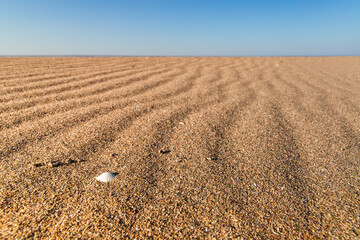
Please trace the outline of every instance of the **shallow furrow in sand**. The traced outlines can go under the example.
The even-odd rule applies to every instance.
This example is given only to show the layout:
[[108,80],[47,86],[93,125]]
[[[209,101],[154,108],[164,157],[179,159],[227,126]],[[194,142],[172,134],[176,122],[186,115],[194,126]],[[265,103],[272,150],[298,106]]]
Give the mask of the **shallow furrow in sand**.
[[[138,95],[143,94],[155,88],[163,86],[163,85],[176,80],[179,76],[192,74],[190,70],[189,72],[184,68],[180,66],[168,73],[156,76],[156,78],[165,79],[153,82],[155,83],[149,84],[137,84],[140,86],[135,86],[131,89],[124,89],[122,93],[119,89],[115,89],[99,96],[91,97],[86,97],[82,98],[78,101],[70,101],[70,100],[59,102],[56,106],[52,103],[40,107],[32,107],[35,109],[26,109],[15,115],[11,113],[1,115],[2,119],[0,129],[5,128],[12,128],[17,126],[28,121],[36,120],[38,121],[47,116],[52,114],[56,119],[56,114],[64,112],[68,112],[70,114],[72,109],[76,109],[78,111],[85,107],[90,107],[94,104],[100,104],[106,102],[123,99],[124,98],[132,98]],[[145,102],[146,100],[137,99],[137,103]],[[162,96],[161,92],[158,96]]]
[[[316,208],[321,209],[325,206],[333,205],[336,198],[328,186],[329,182],[329,174],[335,174],[329,169],[338,168],[342,179],[349,179],[350,182],[357,170],[353,167],[346,169],[341,166],[356,166],[355,153],[359,139],[355,132],[347,122],[345,118],[334,112],[331,106],[329,106],[326,100],[327,93],[320,88],[309,88],[309,86],[300,86],[300,89],[306,90],[306,94],[302,94],[301,99],[298,99],[294,96],[299,96],[299,88],[293,88],[293,84],[286,83],[286,86],[291,86],[291,101],[287,101],[289,93],[284,94],[285,91],[276,91],[276,95],[283,97],[283,104],[289,108],[295,110],[295,114],[290,115],[288,119],[293,122],[294,129],[297,133],[298,139],[301,139],[301,155],[306,156],[308,168],[306,168],[307,176],[311,181],[311,185],[316,186],[317,191],[314,195],[316,199],[330,199],[327,201],[323,201],[321,205],[316,204]],[[319,129],[308,128],[314,124],[322,126],[325,119],[334,119],[327,125],[329,126],[335,123],[340,125],[340,130],[336,133],[328,132],[319,132]],[[337,223],[321,217],[313,215],[312,219],[317,219],[312,225],[320,224],[320,220],[332,227],[342,223]],[[335,189],[342,189],[347,192],[353,192],[354,189],[345,183],[332,183],[332,185],[336,185]],[[344,149],[346,154],[339,149],[332,149],[333,144],[339,144],[345,146],[349,147]],[[300,84],[305,81],[296,75],[294,83]],[[347,205],[353,207],[355,203],[348,202]],[[280,89],[285,85],[278,84],[277,88]],[[287,75],[287,81],[292,80],[291,76]],[[340,143],[347,139],[353,139],[344,143]],[[322,151],[316,153],[316,149],[322,149]],[[303,105],[304,104],[308,105],[305,107],[298,107]],[[340,212],[344,210],[339,209],[335,212]],[[319,138],[324,140],[318,142]],[[309,111],[310,108],[316,111]],[[286,81],[281,80],[282,84]],[[334,154],[337,158],[333,159]],[[329,116],[324,118],[325,114]],[[332,214],[336,213],[331,210]],[[289,107],[288,103],[292,103]],[[337,136],[341,136],[339,140]]]
[[[273,72],[275,77],[274,80],[280,80],[285,86],[289,87],[292,93],[292,98],[291,96],[290,101],[294,103],[293,106],[299,110],[304,112],[308,112],[313,115],[310,110],[312,105],[318,105],[317,100],[319,96],[324,95],[330,96],[337,104],[332,106],[341,111],[343,115],[351,117],[352,113],[360,111],[359,105],[353,102],[358,98],[349,98],[345,93],[340,93],[340,89],[329,91],[329,89],[325,87],[320,87],[317,83],[321,77],[312,75],[311,72],[303,71],[299,71],[297,67],[292,66],[286,68],[286,71],[282,70],[282,71],[277,68]],[[305,107],[303,100],[312,102],[312,104],[308,104]],[[314,79],[310,83],[307,79]],[[283,86],[279,85],[279,88],[283,88]]]
[[[54,89],[42,92],[42,90],[36,92],[39,94],[33,93],[29,99],[26,94],[19,98],[21,99],[25,98],[25,100],[34,104],[35,103],[43,101],[43,99],[51,99],[51,97],[55,95],[59,96],[68,95],[72,93],[76,90],[77,91],[80,89],[88,89],[97,88],[97,86],[101,86],[107,83],[111,84],[113,79],[117,79],[116,80],[132,76],[133,75],[144,75],[144,71],[139,72],[139,70],[131,70],[128,72],[125,71],[125,73],[121,70],[115,70],[110,72],[108,77],[106,73],[102,74],[97,72],[93,77],[83,79],[81,84],[77,84],[76,80],[72,87],[72,84],[66,84],[65,86],[55,87]],[[149,73],[147,74],[152,75],[166,71],[165,66],[161,67],[158,66],[153,69],[148,69]],[[157,72],[154,70],[159,69]],[[11,97],[9,101],[12,99]]]
[[[194,100],[191,98],[187,99],[186,95],[187,91],[193,90],[195,85],[195,80],[199,88],[200,82],[207,82],[204,73],[208,71],[212,66],[212,64],[202,64],[201,62],[197,62],[193,67],[192,73],[182,77],[176,81],[169,82],[166,89],[159,88],[152,91],[154,92],[153,97],[145,97],[147,98],[146,102],[153,101],[159,101],[159,100],[163,101],[170,102],[174,104],[178,102],[185,104],[188,102]],[[193,97],[200,98],[204,95],[199,96],[196,92],[193,92]],[[207,97],[211,91],[206,93]],[[213,75],[212,78],[216,78],[216,75]],[[191,81],[193,83],[187,83]],[[172,91],[167,91],[170,89]]]
[[310,233],[314,226],[309,226],[312,224],[311,217],[310,205],[314,205],[316,200],[314,197],[313,190],[307,178],[308,173],[307,161],[301,153],[298,146],[297,141],[294,136],[293,127],[284,115],[277,102],[272,102],[268,108],[270,108],[269,114],[273,121],[269,127],[271,139],[266,140],[270,143],[269,152],[274,153],[274,157],[279,163],[275,169],[275,171],[280,173],[286,181],[292,197],[291,200],[295,211],[294,216],[303,220],[298,220],[297,229],[304,229]]
[[[97,121],[98,122],[109,122],[109,120],[103,120],[104,118],[106,119],[111,118],[112,115],[116,115],[116,111],[115,109],[113,113],[112,111],[110,116],[110,113],[102,114],[100,118],[95,120],[91,119],[89,122],[91,123],[86,122],[81,124],[80,129],[85,129],[86,130],[81,131],[76,129],[79,129],[79,126],[74,129],[71,129],[71,131],[67,131],[63,133],[56,132],[56,135],[59,136],[66,134],[69,132],[70,136],[74,137],[78,136],[78,133],[83,134],[83,131],[87,131],[91,129],[87,127],[90,123],[90,125],[95,125],[91,122]],[[82,147],[82,149],[91,149],[91,151],[85,151],[85,150],[82,152],[95,152],[102,148],[104,146],[101,144],[102,140],[95,140],[85,144],[83,145],[87,147]],[[107,144],[111,143],[113,138],[105,138],[103,139]],[[111,131],[111,133],[106,133],[111,135],[112,136],[116,136],[114,135],[119,134],[115,131]],[[155,103],[153,101],[151,106],[150,109],[155,109],[156,107]],[[50,141],[61,142],[62,141],[51,139],[48,140]],[[74,140],[70,140],[72,141],[65,141],[62,143],[71,142],[77,142]],[[143,105],[138,108],[141,108],[146,107],[146,106],[145,102]],[[166,106],[167,103],[162,104],[160,101],[158,104]],[[76,155],[77,159],[79,156],[72,152],[70,155]],[[50,159],[52,158],[56,159],[58,157],[52,156],[48,158]],[[107,126],[114,126],[111,124],[107,123]],[[88,133],[84,135],[88,136],[92,135]],[[83,139],[83,137],[79,137],[78,140]],[[44,145],[53,145],[49,143],[47,144]],[[62,145],[60,142],[60,146],[61,149]],[[36,151],[34,152],[38,152],[40,151]],[[83,156],[81,157],[85,157],[87,156]],[[114,127],[115,128],[116,124]],[[87,137],[90,138],[92,137]],[[57,152],[59,151],[54,151]],[[68,157],[69,153],[67,156]]]
[[[15,92],[19,95],[25,97],[31,96],[35,96],[39,95],[39,91],[36,91],[36,89],[41,89],[43,95],[45,95],[48,88],[53,89],[58,89],[59,85],[64,85],[70,88],[69,83],[71,83],[76,86],[82,86],[75,83],[81,82],[79,83],[90,81],[100,75],[103,78],[107,77],[107,75],[117,74],[117,73],[129,71],[130,73],[139,71],[135,64],[129,63],[125,63],[121,65],[112,63],[111,65],[101,65],[96,68],[91,69],[91,72],[87,71],[83,71],[77,74],[67,71],[65,75],[56,75],[47,79],[45,79],[46,81],[40,79],[36,79],[36,81],[29,86],[23,85],[14,89],[10,89],[4,88],[4,92],[9,93]],[[175,61],[172,62],[168,61],[162,61],[162,62],[150,65],[149,67],[142,67],[141,71],[153,70],[158,68],[157,66],[164,64],[166,66],[172,65]],[[22,92],[25,90],[31,90],[24,93]],[[11,94],[15,96],[17,95]],[[57,79],[59,80],[52,80]],[[5,96],[5,94],[2,95]]]
[[[222,195],[221,187],[217,188],[212,182],[220,183],[223,186],[227,184],[228,180],[231,181],[233,175],[226,176],[229,172],[234,173],[231,164],[228,164],[221,155],[218,159],[206,160],[206,156],[211,156],[211,153],[215,151],[219,154],[226,150],[219,146],[224,143],[217,144],[218,141],[224,141],[224,137],[217,133],[217,137],[210,136],[201,123],[207,119],[211,122],[216,121],[218,126],[216,133],[223,132],[219,128],[227,129],[231,127],[231,121],[234,121],[234,110],[241,112],[240,105],[247,106],[249,101],[254,101],[249,90],[249,99],[245,99],[236,102],[218,103],[218,96],[215,97],[213,104],[194,112],[193,111],[184,118],[176,119],[176,121],[184,121],[185,125],[177,125],[176,129],[172,128],[168,130],[168,136],[176,135],[175,139],[171,140],[171,144],[169,144],[170,139],[161,142],[156,147],[162,146],[164,150],[171,150],[165,161],[161,156],[143,163],[140,159],[138,164],[133,166],[146,165],[149,161],[153,163],[153,167],[149,167],[151,171],[147,172],[150,180],[151,184],[145,182],[139,186],[148,185],[143,191],[148,192],[139,200],[146,208],[134,204],[144,216],[139,215],[137,221],[143,219],[147,219],[148,205],[161,204],[157,207],[162,209],[160,214],[152,214],[151,218],[161,219],[165,221],[169,220],[166,214],[177,212],[176,221],[194,226],[198,225],[205,228],[211,219],[204,221],[201,212],[205,212],[217,217],[217,221],[223,222],[224,218],[219,217],[225,213],[215,207],[229,197]],[[170,191],[167,193],[160,193],[160,196],[153,196],[150,190],[146,191],[145,189],[156,189],[152,192],[157,192],[158,186],[164,186]],[[196,152],[201,151],[208,141],[212,142],[213,147],[211,147],[205,151],[204,155],[197,155]],[[221,79],[226,82],[233,78],[235,74],[225,77]],[[199,144],[199,136],[206,136],[203,144]],[[199,179],[206,176],[206,184],[201,184]],[[235,90],[231,84],[225,93],[229,94],[229,89]],[[199,214],[183,214],[187,212],[196,212]],[[156,173],[156,169],[161,169],[163,172]],[[199,182],[191,176],[198,176]],[[146,196],[150,196],[153,201],[146,199]],[[190,203],[183,206],[180,202]],[[203,202],[210,207],[204,208]],[[214,111],[212,110],[216,105],[218,110]],[[182,167],[186,166],[191,166],[190,169]],[[192,143],[190,139],[197,139]],[[199,128],[201,132],[195,133]],[[142,173],[137,177],[141,179]],[[209,116],[207,112],[213,112]],[[219,82],[217,86],[224,83]],[[184,128],[189,130],[184,132]],[[230,192],[236,189],[232,188]],[[229,96],[224,99],[230,98]]]
[[[329,91],[323,87],[319,87],[315,84],[321,81],[322,77],[317,77],[312,74],[314,73],[310,71],[308,74],[310,75],[310,78],[317,79],[311,83],[305,80],[307,75],[297,75],[297,83],[304,83],[306,84],[300,87],[304,88],[310,88],[309,90],[312,94],[313,102],[311,107],[316,107],[321,111],[322,111],[334,119],[335,122],[343,124],[343,129],[350,129],[344,132],[353,133],[351,138],[360,138],[356,134],[355,127],[349,120],[344,117],[345,110],[347,110],[349,115],[353,115],[354,112],[359,112],[360,110],[357,104],[350,102],[358,100],[354,97],[352,101],[348,97],[344,102],[344,94],[339,92],[343,91],[338,88],[336,92],[329,93]],[[340,96],[333,99],[327,97],[335,93]],[[342,114],[339,114],[337,109],[341,110]],[[335,100],[336,104],[333,103]]]
[[23,67],[16,65],[17,66],[14,65],[12,69],[7,71],[12,73],[12,75],[8,75],[2,76],[2,80],[0,80],[0,83],[7,87],[14,87],[18,86],[22,84],[29,84],[33,83],[37,81],[47,80],[48,78],[52,78],[53,76],[63,72],[64,68],[68,72],[81,72],[85,71],[86,67],[84,66],[83,68],[77,69],[72,69],[67,67],[58,69],[54,66],[50,65],[41,69],[35,69],[34,66],[27,66],[26,69],[23,69],[23,72],[18,72],[18,69],[20,69]]
[[[360,92],[360,89],[355,88],[340,88],[336,86],[329,88],[329,84],[323,79],[327,77],[325,77],[314,70],[310,69],[306,75],[299,74],[301,81],[307,82],[307,84],[315,89],[317,94],[322,95],[327,95],[332,101],[341,103],[342,106],[347,107],[351,107],[350,113],[356,111],[356,112],[360,111],[360,102],[358,97]],[[316,80],[310,83],[304,79],[309,78]]]
[[[47,78],[50,73],[58,74],[59,72],[64,70],[69,71],[73,70],[77,72],[85,70],[91,68],[89,67],[95,68],[100,66],[98,65],[108,66],[104,63],[114,64],[113,61],[101,59],[93,62],[85,59],[83,63],[78,62],[76,61],[80,61],[79,57],[75,62],[73,58],[69,63],[60,64],[66,59],[57,59],[56,61],[52,61],[48,58],[44,58],[39,62],[31,62],[31,65],[27,64],[23,66],[19,64],[15,64],[7,70],[4,69],[0,71],[8,71],[12,73],[17,72],[20,70],[24,72],[23,74],[18,73],[11,75],[10,74],[2,76],[0,82],[15,85],[23,83],[34,82],[43,78]],[[40,69],[35,67],[41,65]]]
[[[52,76],[48,76],[41,79],[37,77],[36,81],[35,81],[30,84],[26,84],[22,83],[21,86],[17,86],[5,87],[2,90],[2,96],[5,97],[19,96],[28,97],[33,94],[38,94],[38,90],[47,90],[50,88],[54,88],[62,85],[66,85],[70,83],[74,83],[85,79],[108,74],[115,73],[121,71],[134,70],[134,68],[129,66],[123,67],[119,65],[113,65],[111,66],[103,66],[99,69],[92,69],[91,72],[85,70],[76,72],[72,72],[67,70],[65,74],[56,73]],[[0,101],[5,101],[3,97]]]
[[[11,87],[15,89],[15,88],[19,88],[21,91],[21,87],[33,86],[37,83],[43,83],[49,80],[52,80],[58,77],[63,77],[71,75],[80,74],[86,72],[90,69],[93,71],[105,69],[112,67],[116,64],[110,62],[107,64],[103,63],[100,65],[90,64],[90,62],[87,66],[79,67],[68,67],[70,66],[59,67],[55,65],[51,65],[45,66],[41,69],[34,69],[34,66],[28,66],[26,71],[27,75],[23,76],[19,76],[19,74],[15,75],[11,78],[6,81],[4,79],[2,82],[3,84],[11,89]],[[37,71],[41,71],[38,74]],[[103,65],[103,68],[100,66]],[[16,71],[16,69],[13,70]]]
[[[63,130],[67,129],[78,124],[83,124],[91,120],[95,117],[108,115],[119,108],[129,105],[129,102],[119,101],[121,102],[114,101],[113,103],[110,98],[109,100],[98,104],[89,109],[89,106],[83,108],[82,110],[76,109],[63,113],[57,114],[54,116],[49,116],[42,120],[35,123],[29,122],[25,123],[24,126],[20,126],[17,130],[10,129],[6,131],[2,131],[1,134],[3,136],[1,145],[7,148],[1,150],[1,155],[6,155],[12,151],[18,151],[28,143],[32,141],[39,140],[39,141],[44,137],[51,137]],[[134,103],[134,101],[130,101],[130,103]],[[121,96],[119,100],[122,100]],[[26,126],[28,126],[26,131]]]
[[[161,133],[154,136],[153,143],[149,145],[148,153],[149,155],[156,154],[161,148],[165,144],[167,145],[172,137],[172,133],[175,128],[179,126],[179,122],[182,122],[185,118],[191,114],[194,114],[202,110],[211,106],[215,103],[221,102],[223,100],[223,96],[218,94],[219,95],[208,96],[204,98],[204,103],[199,106],[192,104],[191,99],[189,104],[185,105],[185,109],[181,108],[173,113],[168,118],[161,122],[156,124],[155,128],[157,133]],[[224,68],[232,64],[225,64],[216,68],[221,70],[219,72],[217,69],[210,79],[205,82],[201,79],[201,75],[197,76],[189,88],[189,89],[193,89],[196,83],[199,88],[201,83],[213,85],[217,82],[223,79],[224,75]],[[211,93],[213,88],[214,89],[224,88],[219,83],[214,86],[208,87],[208,93]],[[176,94],[171,97],[178,96],[184,92],[184,87],[177,88]],[[197,98],[207,95],[206,93],[201,95],[192,95]],[[165,125],[168,128],[164,128]],[[184,86],[187,88],[189,86]]]
[[[284,104],[275,99],[282,97],[283,85],[278,86],[273,84],[273,71],[271,66],[260,75],[258,92],[263,96],[254,110],[254,116],[258,115],[258,119],[259,123],[253,123],[252,129],[259,129],[256,125],[260,124],[265,129],[255,131],[258,139],[253,143],[247,143],[251,145],[256,145],[259,149],[252,149],[254,156],[248,155],[249,149],[245,152],[239,151],[238,156],[251,162],[244,161],[243,166],[244,170],[249,172],[250,179],[254,178],[254,189],[267,189],[260,193],[261,197],[253,202],[249,201],[250,199],[244,199],[247,209],[252,210],[245,213],[247,220],[246,225],[251,226],[250,222],[263,222],[275,215],[281,216],[285,213],[281,207],[273,203],[273,201],[287,201],[287,204],[291,206],[286,211],[291,213],[292,218],[288,218],[287,223],[291,225],[291,228],[302,229],[306,232],[316,225],[310,220],[312,219],[310,210],[314,204],[314,199],[307,174],[307,161],[302,155],[293,131],[294,127],[290,124],[288,116],[284,116],[283,110],[279,107]],[[273,192],[275,188],[283,190],[289,191],[291,198],[286,199]],[[279,229],[275,226],[271,231],[275,234],[279,234]],[[247,135],[244,131],[239,139]],[[274,204],[273,205],[267,209],[266,204]],[[294,91],[293,85],[287,85]],[[304,109],[300,106],[300,109],[303,114]],[[307,236],[311,232],[307,232],[303,237]],[[260,171],[255,168],[260,166]],[[268,203],[264,200],[268,198]],[[281,183],[280,187],[276,184]],[[289,237],[295,235],[286,235]],[[248,178],[245,182],[249,182]]]
[[[24,100],[19,102],[4,104],[4,107],[0,110],[1,112],[16,111],[40,105],[42,105],[54,102],[63,101],[71,99],[79,99],[90,96],[97,95],[111,91],[115,89],[126,87],[131,84],[146,80],[159,74],[164,74],[169,72],[174,69],[167,69],[159,68],[159,71],[140,72],[134,75],[136,76],[130,75],[131,76],[126,75],[126,81],[122,78],[119,79],[115,76],[105,79],[100,83],[82,88],[81,90],[75,89],[60,93],[53,93],[49,96],[34,98],[36,99]],[[103,86],[104,81],[105,82],[109,83]]]
[[[269,101],[265,107],[268,111],[269,117],[274,125],[274,127],[271,127],[270,131],[276,131],[276,135],[280,135],[279,139],[283,139],[285,143],[290,142],[286,145],[282,147],[286,149],[283,152],[290,154],[288,156],[282,157],[280,155],[279,159],[288,159],[288,163],[287,161],[286,164],[290,164],[292,168],[296,169],[296,165],[292,166],[293,163],[299,162],[298,160],[300,157],[294,136],[291,132],[293,128],[287,120],[288,118],[284,116],[281,108],[279,107],[285,104],[274,99],[276,97],[285,97],[281,90],[279,90],[275,83],[277,81],[270,81],[266,86],[266,90],[269,96]],[[311,114],[311,112],[307,112],[302,105],[298,106],[297,105],[303,96],[302,91],[294,85],[290,83],[283,80],[282,83],[288,86],[297,96],[295,99],[295,104],[298,111],[302,114]],[[277,80],[281,80],[278,75],[275,74],[273,79]],[[275,143],[274,146],[283,146],[279,143]],[[283,98],[284,102],[287,100]],[[296,181],[300,181],[299,179]],[[270,73],[273,74],[273,72]]]
[[[20,150],[29,143],[33,141],[40,142],[44,137],[49,138],[55,136],[55,134],[59,134],[59,131],[75,126],[80,123],[83,124],[90,120],[93,121],[92,118],[96,116],[101,116],[108,115],[117,109],[121,104],[117,105],[112,105],[103,107],[101,106],[95,106],[95,110],[89,111],[88,109],[84,109],[83,113],[76,115],[62,114],[55,118],[49,118],[49,121],[55,121],[57,124],[48,123],[46,120],[44,123],[35,125],[37,127],[33,128],[33,124],[30,123],[28,124],[32,129],[27,130],[25,135],[21,134],[25,131],[15,131],[2,132],[3,137],[4,135],[3,141],[10,142],[7,144],[3,144],[3,146],[6,146],[6,149],[1,151],[2,155],[6,155],[11,152],[16,152]],[[13,135],[17,136],[19,137],[13,137]],[[122,104],[124,105],[126,106],[128,104]],[[12,140],[17,139],[14,141]]]
[[[321,62],[317,63],[316,65],[306,66],[307,69],[312,70],[316,69],[316,73],[325,77],[330,80],[335,84],[336,84],[339,89],[346,88],[349,90],[353,90],[355,89],[360,90],[358,84],[360,80],[359,73],[360,65],[360,61],[357,59],[353,59],[349,58],[342,62],[337,60],[338,59],[334,58],[329,61],[328,60],[328,64],[324,64]],[[351,75],[350,79],[347,75]],[[340,67],[336,65],[342,66]]]
[[316,85],[323,89],[326,89],[326,91],[339,95],[340,94],[352,96],[357,96],[360,91],[360,89],[355,86],[351,87],[347,86],[344,84],[336,83],[335,79],[337,79],[335,77],[331,77],[323,72],[319,71],[318,70],[315,66],[311,67],[307,67],[303,69],[304,73],[308,76],[311,76],[312,79],[316,79],[315,83],[319,85]]
[[[177,92],[176,90],[172,96],[171,95],[169,96],[167,92],[166,94],[167,96],[167,100],[171,102],[173,102],[175,101],[171,101],[171,98],[169,98],[170,96],[172,97],[176,96],[183,95],[184,91],[183,93],[183,87],[179,86],[177,90]],[[199,76],[198,77],[199,73],[195,73],[194,78],[198,83],[202,77],[203,78],[201,75]],[[184,102],[185,99],[185,104],[188,100],[184,98],[182,99],[178,99],[180,100],[176,102]],[[159,147],[155,147],[155,144],[152,148],[154,152],[155,151],[156,153],[156,149]],[[198,72],[203,72],[202,68],[195,71]],[[175,113],[175,115],[177,115],[183,112],[184,112],[184,110],[180,110],[180,113]],[[189,80],[194,77],[189,77],[191,78],[185,78],[185,80],[189,81]],[[179,91],[182,92],[182,93],[178,93]],[[201,67],[206,67],[204,66],[203,66]],[[193,86],[195,85],[193,84],[192,84]],[[159,98],[162,99],[162,97]],[[176,119],[178,119],[180,121],[177,117]],[[172,132],[170,131],[169,131],[167,132]],[[223,67],[222,65],[221,67]],[[186,104],[185,106],[187,106]]]

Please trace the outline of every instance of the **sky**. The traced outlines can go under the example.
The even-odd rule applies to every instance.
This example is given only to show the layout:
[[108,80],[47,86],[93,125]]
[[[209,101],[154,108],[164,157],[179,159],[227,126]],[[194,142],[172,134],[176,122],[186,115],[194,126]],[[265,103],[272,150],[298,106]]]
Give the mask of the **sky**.
[[0,55],[110,55],[133,56],[283,56],[360,55],[360,0],[189,0],[0,0]]

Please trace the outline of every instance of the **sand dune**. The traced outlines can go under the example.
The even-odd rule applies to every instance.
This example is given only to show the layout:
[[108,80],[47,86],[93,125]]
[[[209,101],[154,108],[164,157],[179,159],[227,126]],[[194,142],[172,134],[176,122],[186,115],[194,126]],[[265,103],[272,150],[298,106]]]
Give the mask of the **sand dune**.
[[[360,236],[360,57],[188,58],[130,58],[0,58],[0,238],[127,238],[255,238],[338,238],[353,239]],[[108,183],[97,182],[94,178],[107,170],[118,173],[115,179]]]

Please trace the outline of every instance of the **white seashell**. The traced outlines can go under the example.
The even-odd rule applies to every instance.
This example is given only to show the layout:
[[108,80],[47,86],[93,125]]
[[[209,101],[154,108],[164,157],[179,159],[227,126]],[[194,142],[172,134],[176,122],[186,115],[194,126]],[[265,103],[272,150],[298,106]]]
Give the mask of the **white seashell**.
[[102,182],[108,182],[112,180],[116,177],[117,174],[115,173],[109,172],[105,172],[103,173],[97,177],[95,179]]

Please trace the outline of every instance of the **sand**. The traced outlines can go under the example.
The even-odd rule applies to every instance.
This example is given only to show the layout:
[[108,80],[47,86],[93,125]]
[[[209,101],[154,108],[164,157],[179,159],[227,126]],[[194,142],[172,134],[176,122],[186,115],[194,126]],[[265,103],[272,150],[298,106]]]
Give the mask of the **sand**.
[[[189,238],[212,239],[285,238],[289,239],[332,238],[357,239],[360,235],[360,57],[188,58],[163,57],[121,58],[36,58],[0,58],[0,238],[51,238],[58,239],[75,238],[138,239]],[[107,170],[118,174],[113,181],[104,184],[94,179]]]

